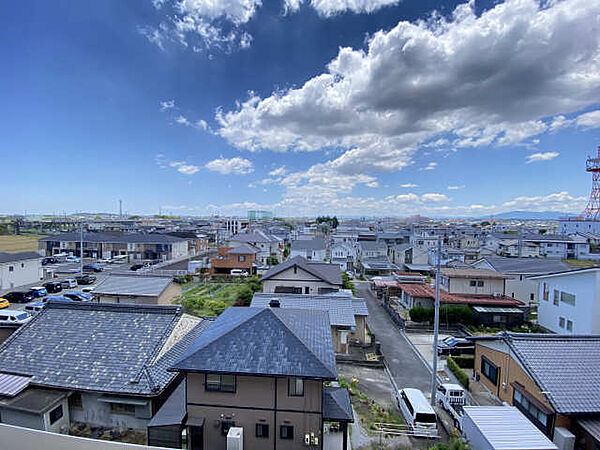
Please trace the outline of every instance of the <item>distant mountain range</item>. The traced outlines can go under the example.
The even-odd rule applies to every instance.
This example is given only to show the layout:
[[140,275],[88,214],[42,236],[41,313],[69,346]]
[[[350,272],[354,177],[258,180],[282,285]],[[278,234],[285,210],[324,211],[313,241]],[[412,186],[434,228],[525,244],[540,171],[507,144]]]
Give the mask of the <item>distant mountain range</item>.
[[534,212],[528,211],[512,211],[508,212],[497,214],[490,216],[483,217],[480,219],[489,219],[490,217],[494,219],[503,219],[526,220],[558,220],[559,218],[572,217],[577,217],[579,214],[569,213],[565,213],[553,211]]

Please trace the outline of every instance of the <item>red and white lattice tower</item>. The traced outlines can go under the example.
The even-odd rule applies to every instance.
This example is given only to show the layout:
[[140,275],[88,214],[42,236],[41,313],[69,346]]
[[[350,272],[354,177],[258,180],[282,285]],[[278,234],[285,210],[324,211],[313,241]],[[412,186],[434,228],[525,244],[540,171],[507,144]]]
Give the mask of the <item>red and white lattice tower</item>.
[[592,173],[592,188],[587,206],[580,216],[581,219],[586,220],[598,220],[600,216],[600,147],[599,145],[597,157],[593,158],[589,156],[586,162],[586,171]]

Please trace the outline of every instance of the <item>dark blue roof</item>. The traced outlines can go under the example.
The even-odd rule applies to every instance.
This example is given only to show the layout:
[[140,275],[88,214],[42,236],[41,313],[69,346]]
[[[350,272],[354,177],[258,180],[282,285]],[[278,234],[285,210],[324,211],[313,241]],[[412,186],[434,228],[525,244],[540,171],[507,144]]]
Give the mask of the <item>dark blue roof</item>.
[[221,373],[272,376],[293,376],[318,379],[336,379],[336,373],[329,317],[326,311],[271,308],[233,307],[227,309],[212,325],[191,344],[180,359],[173,365],[172,370],[192,372]]
[[323,412],[323,420],[337,422],[354,422],[353,413],[349,393],[346,388],[338,387],[328,386],[323,388],[322,396]]

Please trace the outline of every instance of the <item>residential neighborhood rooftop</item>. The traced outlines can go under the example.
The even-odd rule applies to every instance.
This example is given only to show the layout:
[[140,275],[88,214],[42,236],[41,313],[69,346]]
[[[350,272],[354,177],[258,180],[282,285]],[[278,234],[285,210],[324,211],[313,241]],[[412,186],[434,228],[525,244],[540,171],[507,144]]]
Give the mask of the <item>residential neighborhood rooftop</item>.
[[296,256],[285,261],[270,269],[262,276],[261,281],[266,280],[292,267],[296,266],[317,277],[332,284],[340,285],[342,284],[341,273],[339,265],[325,262],[313,261],[309,261],[305,258],[301,256]]
[[94,294],[133,296],[159,296],[173,281],[172,277],[149,276],[141,275],[126,275],[112,274],[98,284],[94,290]]

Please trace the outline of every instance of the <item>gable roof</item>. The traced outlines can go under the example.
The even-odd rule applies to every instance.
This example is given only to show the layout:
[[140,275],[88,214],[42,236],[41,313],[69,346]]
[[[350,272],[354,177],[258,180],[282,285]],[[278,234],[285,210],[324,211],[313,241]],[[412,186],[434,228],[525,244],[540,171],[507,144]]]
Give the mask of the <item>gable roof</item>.
[[[164,364],[179,353],[186,344],[183,338],[155,361],[181,318],[181,306],[80,303],[55,301],[50,300],[41,312],[26,324],[22,326],[0,346],[0,371],[31,377],[30,384],[50,387],[138,395],[154,395],[162,390],[174,378],[174,374],[167,372]],[[193,331],[198,333],[208,326],[201,322]]]
[[342,285],[340,265],[323,262],[309,261],[301,256],[295,256],[297,257],[291,258],[268,270],[262,277],[260,281],[264,281],[294,266],[296,266],[328,283],[336,285]]
[[22,261],[32,259],[41,259],[42,257],[38,253],[34,252],[26,251],[28,252],[7,253],[9,252],[0,252],[0,263],[14,262],[18,261]]
[[[445,304],[461,304],[487,306],[503,306],[507,307],[514,306],[523,306],[523,302],[511,297],[480,294],[451,294],[440,289],[440,303]],[[408,296],[415,297],[435,299],[435,290],[427,283],[398,283],[393,286],[398,287]]]
[[493,270],[483,269],[469,267],[467,268],[441,268],[441,275],[445,277],[454,278],[475,278],[498,279],[505,279],[510,277],[498,272]]
[[243,254],[241,255],[249,254],[253,254],[260,253],[260,250],[250,244],[242,244],[242,245],[235,247],[228,251],[227,250],[227,254]]
[[[564,335],[542,334],[525,334],[504,332],[494,336],[483,337],[483,341],[498,339],[505,341],[518,360],[536,383],[558,414],[595,414],[600,413],[600,360],[600,335]],[[477,340],[482,338],[473,338]]]
[[326,241],[322,238],[315,238],[308,240],[296,240],[291,243],[290,250],[326,250]]
[[246,233],[242,233],[235,235],[228,240],[233,241],[246,243],[261,242],[263,243],[276,242],[280,241],[275,237],[266,233],[261,230],[257,230],[255,231]]
[[570,266],[558,259],[546,258],[511,258],[499,257],[485,257],[480,260],[486,262],[496,271],[505,274],[543,274],[555,272],[567,271],[571,269]]
[[231,307],[224,311],[208,329],[195,340],[171,369],[176,371],[268,376],[293,376],[317,379],[336,379],[336,373],[329,317],[326,311],[273,308]]
[[94,290],[94,294],[115,295],[148,296],[159,296],[174,280],[170,277],[147,276],[139,275],[118,275],[112,274],[99,283]]
[[352,422],[354,421],[352,408],[349,393],[346,388],[330,386],[324,386],[322,393],[322,400],[323,420],[329,421]]
[[[332,326],[345,326],[352,327],[356,325],[355,319],[355,315],[358,315],[357,311],[362,312],[364,311],[360,303],[354,304],[352,296],[338,296],[295,294],[285,294],[255,293],[250,306],[255,307],[264,308],[269,307],[269,303],[274,299],[279,300],[281,308],[302,309],[306,309],[328,311],[330,322]],[[356,299],[363,303],[362,299]]]

